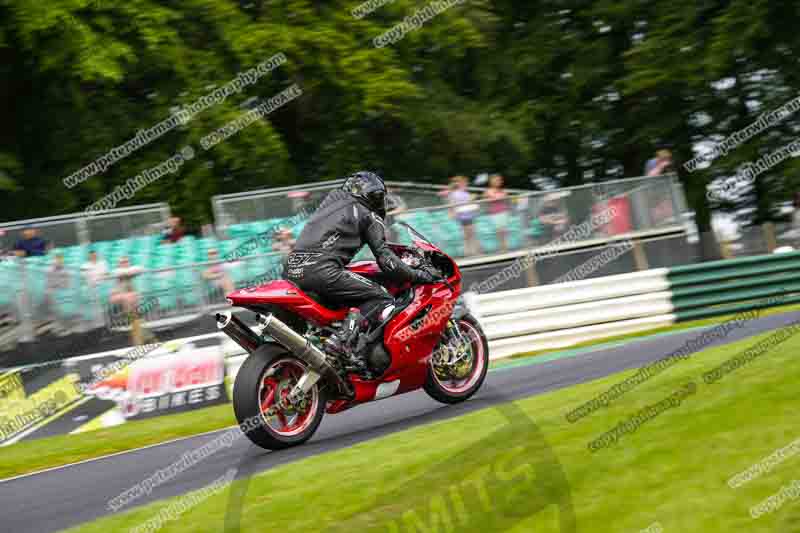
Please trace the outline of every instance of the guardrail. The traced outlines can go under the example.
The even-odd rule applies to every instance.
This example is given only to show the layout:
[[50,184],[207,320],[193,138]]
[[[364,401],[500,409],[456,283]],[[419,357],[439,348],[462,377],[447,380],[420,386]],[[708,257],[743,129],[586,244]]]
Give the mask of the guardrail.
[[718,261],[694,265],[676,267],[669,269],[668,278],[672,293],[673,304],[679,321],[703,318],[757,309],[769,306],[765,300],[770,297],[780,296],[780,304],[800,303],[800,294],[792,295],[800,292],[800,252],[789,252]]
[[582,342],[665,326],[678,322],[711,317],[781,305],[800,302],[800,252],[789,252],[639,272],[475,296],[472,300],[474,310],[479,316],[489,338],[491,358],[500,358],[526,352],[568,347]]

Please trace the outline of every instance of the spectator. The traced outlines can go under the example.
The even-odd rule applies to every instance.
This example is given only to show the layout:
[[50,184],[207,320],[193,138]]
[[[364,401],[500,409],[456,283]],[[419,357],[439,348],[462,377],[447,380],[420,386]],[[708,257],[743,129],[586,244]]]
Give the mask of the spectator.
[[235,290],[234,284],[226,269],[230,263],[228,262],[220,262],[218,250],[214,249],[209,249],[207,255],[208,262],[216,262],[208,267],[202,274],[202,277],[217,289],[222,290],[225,295]]
[[272,246],[273,251],[289,254],[293,250],[295,243],[290,228],[282,227],[275,232],[274,239]]
[[544,202],[539,213],[539,218],[544,227],[543,236],[546,243],[556,239],[566,230],[569,220],[567,215],[559,201],[559,196],[556,194],[550,194],[544,197]]
[[44,256],[49,248],[49,244],[43,239],[38,236],[38,230],[35,228],[28,228],[23,231],[23,238],[17,241],[14,248],[17,255],[21,257]]
[[129,316],[131,327],[131,340],[134,345],[141,345],[144,341],[144,334],[138,307],[139,303],[139,295],[133,284],[133,278],[143,272],[142,267],[131,266],[128,257],[121,257],[118,263],[118,267],[114,270],[113,274],[117,279],[117,283],[110,296],[110,303],[114,305],[119,305],[125,314]]
[[301,212],[305,208],[309,207],[308,204],[311,194],[309,191],[291,191],[287,196],[291,201],[293,213],[297,214]]
[[490,200],[488,207],[489,213],[494,223],[502,252],[508,252],[507,239],[507,229],[510,224],[510,217],[508,199],[508,194],[504,188],[504,177],[496,174],[489,178],[489,186],[484,194],[484,198]]
[[480,247],[475,237],[474,222],[480,211],[480,205],[471,202],[472,194],[467,190],[468,184],[468,179],[463,176],[457,176],[452,179],[453,185],[448,196],[448,203],[454,204],[451,213],[461,225],[464,236],[464,240],[465,256],[473,255],[477,255],[481,253]]
[[93,250],[89,252],[89,260],[81,266],[81,270],[88,285],[93,288],[96,287],[100,279],[108,274],[108,267],[106,262],[98,259],[97,251]]
[[59,335],[67,335],[68,329],[60,320],[60,315],[57,304],[67,301],[71,298],[69,291],[71,287],[71,276],[64,264],[64,255],[59,253],[55,255],[53,262],[48,270],[45,294],[45,300],[47,305],[46,322],[52,322],[54,329]]
[[94,302],[93,309],[93,313],[95,321],[99,321],[102,314],[99,295],[96,291],[98,285],[103,277],[108,274],[108,266],[106,262],[99,259],[96,251],[92,249],[89,253],[89,260],[81,266],[81,273],[86,282],[86,286],[90,295],[90,301]]
[[175,243],[181,240],[185,236],[185,232],[179,217],[171,217],[169,220],[169,231],[163,236],[162,241],[163,242]]
[[647,161],[645,168],[645,175],[650,176],[658,176],[675,170],[672,166],[672,154],[669,150],[661,149],[656,152],[656,157]]

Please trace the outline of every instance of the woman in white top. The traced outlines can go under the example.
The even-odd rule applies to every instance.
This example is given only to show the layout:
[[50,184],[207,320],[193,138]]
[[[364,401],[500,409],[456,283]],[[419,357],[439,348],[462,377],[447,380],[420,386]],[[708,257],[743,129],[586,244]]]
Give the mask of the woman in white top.
[[91,287],[95,287],[100,279],[108,274],[108,267],[106,262],[98,259],[97,252],[93,250],[89,254],[89,260],[81,266],[81,270],[87,282]]

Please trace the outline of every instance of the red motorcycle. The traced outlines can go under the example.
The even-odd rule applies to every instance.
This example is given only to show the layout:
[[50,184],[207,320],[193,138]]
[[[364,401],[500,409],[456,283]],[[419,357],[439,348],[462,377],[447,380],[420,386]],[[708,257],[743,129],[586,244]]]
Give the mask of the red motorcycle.
[[322,301],[317,294],[305,292],[289,281],[276,280],[257,287],[238,290],[228,295],[229,304],[256,312],[256,327],[251,328],[229,311],[216,315],[218,327],[249,353],[235,380],[233,395],[234,410],[240,426],[253,443],[267,449],[276,450],[300,444],[308,440],[317,429],[325,412],[335,414],[361,404],[420,389],[439,402],[453,404],[467,400],[481,387],[489,366],[488,341],[479,323],[458,300],[461,289],[461,275],[455,261],[408,225],[397,221],[398,239],[409,244],[390,243],[392,250],[408,265],[427,269],[440,279],[437,283],[420,285],[390,283],[385,280],[375,261],[356,262],[348,266],[350,270],[384,285],[396,297],[396,306],[383,323],[362,334],[358,341],[366,354],[366,363],[325,353],[321,348],[326,338],[339,329],[349,310],[331,302]]

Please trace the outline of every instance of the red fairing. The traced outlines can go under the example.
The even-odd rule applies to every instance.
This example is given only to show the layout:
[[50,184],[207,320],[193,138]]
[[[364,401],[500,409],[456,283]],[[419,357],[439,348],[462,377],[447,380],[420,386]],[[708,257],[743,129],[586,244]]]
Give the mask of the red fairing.
[[[392,355],[392,363],[386,375],[396,373],[401,379],[401,385],[398,394],[421,387],[425,380],[428,366],[428,357],[436,345],[450,317],[458,292],[457,286],[455,295],[446,287],[439,285],[423,285],[415,288],[415,301],[388,324],[384,332],[384,342],[388,350]],[[419,325],[414,330],[411,326],[412,322]]]
[[[357,376],[351,375],[350,380],[355,392],[355,399],[348,403],[336,403],[329,406],[328,413],[340,412],[355,405],[419,389],[424,385],[427,374],[429,356],[436,345],[450,317],[459,288],[456,284],[455,296],[448,287],[425,285],[415,288],[414,302],[405,309],[387,325],[384,334],[384,343],[392,358],[391,365],[379,380],[364,380]],[[424,318],[419,320],[420,313],[427,308]],[[415,328],[410,327],[412,322],[419,322]]]
[[[391,357],[391,365],[379,379],[366,380],[356,375],[349,375],[348,379],[355,393],[353,400],[338,400],[330,402],[326,409],[328,413],[338,413],[359,404],[419,389],[426,381],[431,353],[438,343],[450,317],[461,290],[461,274],[455,262],[451,259],[449,283],[453,290],[444,283],[420,285],[414,287],[414,300],[387,324],[384,331],[384,344]],[[278,280],[256,287],[239,290],[227,295],[233,305],[258,311],[258,306],[268,304],[284,307],[320,327],[344,319],[348,311],[346,307],[336,310],[328,309],[315,301],[290,281]],[[350,271],[368,277],[377,277],[379,282],[381,270],[374,261],[362,261],[347,266]],[[418,241],[416,247],[449,258],[435,246]],[[386,287],[395,296],[411,285],[394,286],[390,284]],[[403,246],[393,245],[397,253],[403,253]]]
[[321,326],[345,319],[348,309],[346,308],[335,310],[328,309],[309,297],[306,293],[288,280],[275,280],[259,286],[234,291],[226,297],[232,301],[232,305],[247,308],[252,308],[262,305],[268,304],[281,306]]

